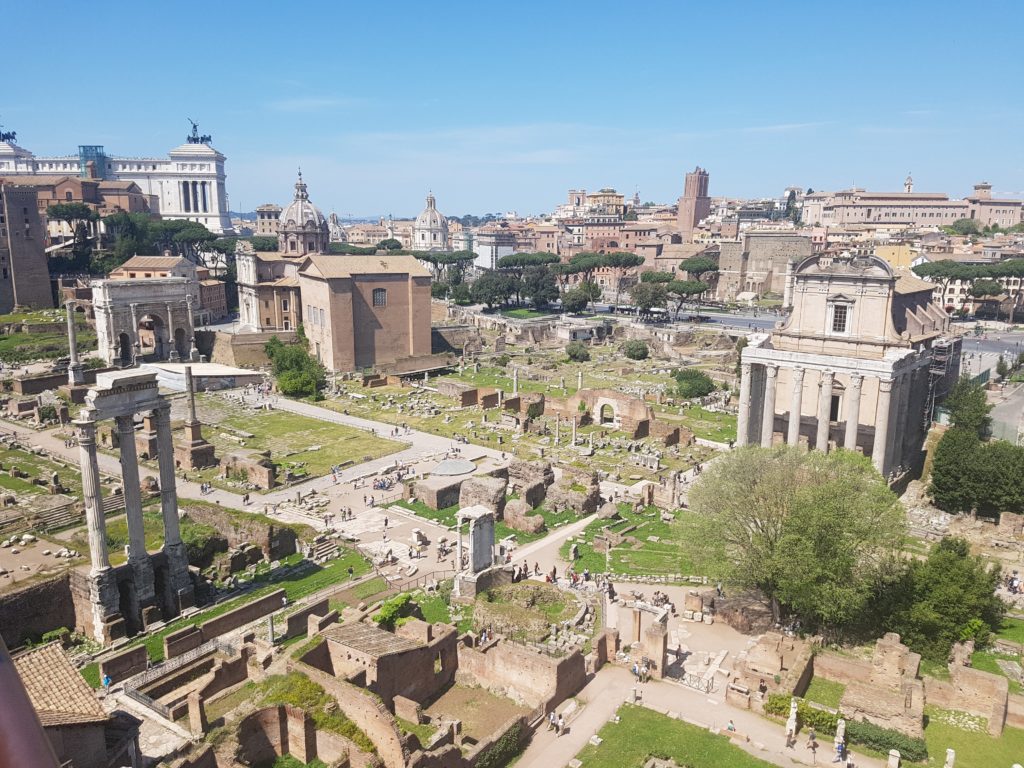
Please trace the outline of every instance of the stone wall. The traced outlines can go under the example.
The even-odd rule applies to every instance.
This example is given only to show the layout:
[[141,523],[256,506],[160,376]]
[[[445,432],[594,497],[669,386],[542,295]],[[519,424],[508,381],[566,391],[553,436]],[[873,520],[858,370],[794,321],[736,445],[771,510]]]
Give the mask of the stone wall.
[[1008,705],[1008,679],[1002,676],[952,663],[949,665],[950,681],[942,681],[929,677],[924,678],[925,693],[928,703],[941,708],[958,710],[987,719],[989,735],[998,737],[1002,732],[1007,719]]
[[446,477],[438,476],[417,480],[413,488],[414,496],[432,509],[437,510],[444,509],[459,504],[461,488],[465,478],[457,477]]
[[114,684],[146,670],[148,666],[148,654],[145,646],[140,645],[105,659],[99,662],[99,672],[101,680],[107,674]]
[[870,676],[871,670],[870,662],[863,660],[846,657],[827,652],[821,652],[815,656],[813,662],[814,674],[845,685],[855,681],[867,681]]
[[268,365],[269,361],[264,350],[264,346],[273,336],[277,336],[284,344],[294,343],[298,337],[294,331],[277,331],[270,333],[256,333],[234,334],[218,331],[215,336],[212,349],[211,361],[231,366],[255,368]]
[[506,500],[507,481],[501,478],[488,476],[474,476],[464,481],[461,486],[459,500],[459,507],[482,506],[495,513],[497,519],[502,519]]
[[455,325],[453,326],[440,326],[431,328],[431,351],[435,353],[452,352],[460,354],[465,350],[475,354],[482,350],[482,342],[479,329],[469,325]]
[[[294,669],[301,672],[320,685],[337,700],[341,711],[359,727],[374,744],[385,768],[404,768],[406,755],[397,724],[393,717],[381,703],[366,692],[347,682],[336,678],[306,663],[301,661],[288,663],[289,670]],[[314,651],[326,651],[325,644],[321,644]]]
[[266,523],[261,518],[248,516],[232,516],[209,505],[191,505],[185,502],[181,506],[181,513],[186,514],[195,522],[213,527],[226,539],[230,547],[237,548],[248,542],[261,548],[267,560],[281,559],[296,552],[298,538],[294,530],[290,527]]
[[61,627],[76,628],[76,614],[71,592],[69,575],[65,574],[57,578],[20,589],[0,596],[0,634],[9,648],[17,648],[25,641]]
[[300,634],[306,634],[308,622],[308,617],[312,615],[323,616],[329,612],[329,599],[324,599],[315,603],[309,605],[289,615],[286,620],[286,626],[283,638],[287,639]]
[[227,612],[197,626],[187,627],[164,637],[165,658],[172,658],[203,643],[247,624],[271,613],[282,607],[282,601],[286,593],[282,588],[265,596]]
[[207,700],[221,692],[248,679],[248,660],[252,646],[247,646],[234,658],[217,660],[212,669],[199,683],[197,690],[202,700]]
[[507,642],[499,642],[482,649],[472,648],[462,643],[458,650],[459,668],[455,679],[462,684],[480,686],[498,695],[505,696],[525,706],[533,708],[543,705],[549,710],[565,699],[581,690],[586,681],[585,661],[579,651],[574,651],[565,657],[557,659]]

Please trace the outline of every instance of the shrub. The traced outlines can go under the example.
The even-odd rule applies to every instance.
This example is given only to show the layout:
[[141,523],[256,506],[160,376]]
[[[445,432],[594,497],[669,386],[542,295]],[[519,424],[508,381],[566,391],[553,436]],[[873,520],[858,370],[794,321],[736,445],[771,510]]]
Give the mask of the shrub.
[[510,729],[495,742],[493,746],[483,753],[476,762],[477,768],[500,768],[507,765],[520,751],[522,740],[522,726],[520,722],[516,722]]
[[648,346],[645,342],[638,340],[634,340],[625,343],[623,346],[623,352],[626,357],[633,360],[645,360],[649,355],[649,350]]
[[590,354],[587,348],[582,342],[575,341],[569,343],[566,347],[566,353],[570,361],[583,362],[590,360]]
[[539,401],[532,403],[528,406],[526,415],[528,419],[536,419],[542,415],[544,407],[543,402]]
[[[797,711],[798,721],[801,727],[812,727],[817,731],[831,735],[836,732],[839,715],[813,706],[803,699],[798,699]],[[763,710],[768,714],[784,718],[788,718],[790,710],[790,703],[793,697],[787,694],[769,694]]]
[[673,375],[678,384],[677,391],[679,396],[688,399],[706,396],[716,389],[714,381],[703,371],[694,368],[678,369]]
[[503,354],[494,358],[493,363],[498,367],[505,368],[511,360],[511,357],[507,354]]
[[911,737],[893,729],[887,729],[866,721],[847,721],[846,734],[848,741],[880,752],[884,754],[893,749],[899,750],[902,760],[917,762],[922,762],[928,759],[927,745],[923,739]]
[[410,616],[415,607],[410,593],[402,593],[384,602],[373,620],[383,628],[393,630],[400,619]]

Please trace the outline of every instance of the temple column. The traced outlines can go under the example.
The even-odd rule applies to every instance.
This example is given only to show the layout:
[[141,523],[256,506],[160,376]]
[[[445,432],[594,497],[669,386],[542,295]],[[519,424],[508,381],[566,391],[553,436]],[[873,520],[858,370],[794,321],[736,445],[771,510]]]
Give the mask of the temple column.
[[863,376],[859,374],[852,374],[850,378],[850,386],[847,394],[846,413],[846,422],[843,447],[848,450],[855,451],[857,444],[858,427]]
[[892,427],[890,431],[890,445],[888,454],[893,469],[902,463],[903,453],[903,442],[908,430],[905,424],[911,390],[911,373],[903,373],[895,380],[898,388],[898,395],[894,390],[893,404]]
[[131,340],[133,345],[132,356],[132,365],[137,364],[137,357],[141,351],[141,338],[139,333],[138,304],[132,303],[130,306],[132,325]]
[[173,444],[170,417],[170,405],[166,403],[155,410],[158,453],[159,479],[164,536],[163,550],[167,559],[168,573],[165,588],[165,605],[170,615],[179,614],[181,609],[195,605],[194,590],[190,576],[187,550],[181,539],[175,478]]
[[872,452],[872,462],[876,469],[884,475],[886,467],[891,394],[893,383],[892,379],[880,379],[879,384],[879,389],[876,408],[875,429],[874,440]]
[[124,496],[129,537],[129,560],[148,559],[141,510],[141,497],[139,471],[133,419],[131,415],[116,416],[116,422],[118,431]]
[[765,382],[760,443],[762,447],[771,447],[773,441],[774,431],[775,403],[778,365],[765,365],[766,378]]
[[68,368],[68,377],[69,385],[76,386],[84,384],[83,366],[79,360],[77,348],[77,332],[75,322],[75,303],[70,301],[66,303],[67,319],[67,326],[69,349],[69,356],[70,360]]
[[817,427],[815,448],[827,452],[830,427],[830,420],[832,389],[834,380],[834,373],[830,371],[822,371],[820,380],[819,403],[817,417]]
[[793,376],[792,395],[791,399],[787,438],[787,443],[793,447],[799,444],[801,422],[802,400],[803,388],[805,369],[801,368],[796,368],[792,370]]
[[741,374],[736,445],[741,447],[748,444],[749,436],[750,396],[752,368],[751,364],[743,362],[741,366]]
[[106,539],[105,519],[102,504],[100,478],[97,459],[96,422],[89,420],[81,419],[74,422],[78,430],[78,438],[82,476],[83,496],[90,548],[91,574],[110,568]]

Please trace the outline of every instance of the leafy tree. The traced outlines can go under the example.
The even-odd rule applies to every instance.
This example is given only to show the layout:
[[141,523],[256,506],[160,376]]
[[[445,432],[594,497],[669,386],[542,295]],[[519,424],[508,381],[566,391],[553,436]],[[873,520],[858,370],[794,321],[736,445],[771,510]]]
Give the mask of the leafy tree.
[[770,602],[777,622],[784,613],[797,615],[809,629],[839,628],[853,621],[870,601],[874,588],[893,565],[906,525],[898,501],[866,457],[840,450],[832,453],[806,452],[791,446],[773,448],[747,447],[724,455],[708,466],[689,492],[689,501],[695,514],[689,518],[690,540],[696,545],[698,558],[707,567],[717,563],[723,577],[741,587],[759,589]]
[[83,202],[65,202],[51,205],[47,207],[47,217],[67,224],[72,233],[72,245],[71,249],[73,262],[83,266],[87,264],[92,248],[88,239],[88,223],[97,221],[99,217],[98,212]]
[[400,241],[394,238],[387,238],[377,243],[376,248],[377,250],[392,251],[402,250],[402,245]]
[[674,313],[677,318],[684,302],[694,296],[698,296],[706,290],[707,286],[702,282],[698,280],[672,280],[666,284],[666,290],[670,299],[676,302]]
[[452,287],[451,296],[452,301],[459,305],[467,305],[471,303],[471,295],[469,286],[464,283],[460,283]]
[[638,215],[635,210],[631,209],[622,216],[624,221],[638,221]]
[[255,251],[260,252],[276,252],[278,249],[278,238],[269,236],[252,236],[249,241]]
[[796,191],[791,189],[787,197],[784,216],[792,221],[797,222],[799,218],[799,212],[796,205]]
[[997,361],[996,368],[996,372],[1001,378],[1005,378],[1010,371],[1010,367],[1001,354]]
[[518,279],[522,277],[527,268],[560,263],[560,258],[555,254],[543,252],[535,253],[517,253],[504,256],[497,260],[496,265],[499,269],[510,272]]
[[716,390],[715,382],[704,372],[695,368],[679,369],[672,374],[677,383],[677,392],[680,397],[687,399],[703,397]]
[[271,362],[273,374],[276,378],[278,387],[284,395],[296,397],[317,397],[326,384],[326,372],[321,363],[310,355],[303,344],[284,344],[277,336],[273,336],[264,346],[264,350]]
[[670,283],[674,278],[674,274],[671,272],[645,271],[640,274],[640,282],[645,283]]
[[697,255],[684,260],[678,267],[687,273],[688,277],[705,287],[698,295],[698,316],[700,310],[699,297],[707,288],[707,282],[703,279],[705,275],[712,276],[717,274],[719,270],[717,262],[710,257]]
[[627,342],[623,346],[623,352],[626,357],[633,360],[643,360],[648,358],[649,354],[649,349],[647,344],[640,340],[632,340]]
[[578,289],[592,302],[598,300],[602,294],[602,288],[596,283],[588,281],[584,281],[579,284]]
[[615,288],[615,306],[618,306],[619,298],[621,291],[622,281],[627,270],[633,269],[640,266],[644,263],[644,258],[636,254],[625,252],[612,252],[604,255],[603,262],[603,266],[612,270],[614,274]]
[[984,437],[988,433],[991,423],[990,412],[993,406],[988,403],[986,393],[983,385],[972,381],[970,377],[965,374],[960,379],[943,402],[944,407],[949,411],[953,426],[975,432],[980,437]]
[[516,289],[516,281],[512,276],[495,271],[486,271],[471,285],[470,292],[473,302],[486,304],[489,309],[497,305],[506,304]]
[[927,659],[939,662],[946,661],[952,645],[961,640],[973,639],[982,647],[1001,625],[1006,606],[994,593],[1000,579],[997,566],[990,566],[979,556],[971,556],[968,542],[960,538],[946,537],[933,546],[926,560],[911,562],[904,577],[893,594],[905,598],[895,608],[886,623],[886,629],[900,633],[903,642]]
[[946,233],[961,236],[981,235],[981,229],[977,221],[969,218],[955,220],[951,225],[942,228]]
[[573,341],[568,344],[565,349],[569,360],[576,362],[585,362],[590,360],[590,353],[586,346],[581,341]]
[[566,292],[562,297],[562,306],[565,311],[572,314],[576,314],[584,311],[588,305],[590,300],[589,296],[583,291],[577,288]]
[[522,294],[531,300],[535,306],[540,307],[545,306],[559,297],[558,287],[554,276],[548,267],[543,265],[529,267],[525,269],[521,280]]
[[982,279],[977,281],[971,286],[970,291],[971,295],[977,297],[988,297],[997,296],[1004,292],[1004,288],[996,281],[991,279]]
[[955,427],[947,430],[936,447],[932,463],[929,491],[936,506],[948,512],[969,512],[973,509],[980,494],[980,489],[977,484],[977,458],[981,448],[981,442],[977,433],[969,429]]
[[976,483],[980,493],[977,504],[978,511],[984,514],[995,516],[1003,512],[1024,513],[1024,483],[1020,482],[1024,474],[1024,448],[1003,440],[994,440],[983,444],[976,462]]
[[632,287],[630,292],[633,305],[636,306],[641,313],[649,313],[652,308],[665,306],[668,296],[667,290],[665,284],[657,283],[639,283]]

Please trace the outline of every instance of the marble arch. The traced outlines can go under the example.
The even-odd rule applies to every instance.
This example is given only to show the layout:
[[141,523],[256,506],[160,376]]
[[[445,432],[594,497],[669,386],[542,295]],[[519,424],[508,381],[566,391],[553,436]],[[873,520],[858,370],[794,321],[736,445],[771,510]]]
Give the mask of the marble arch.
[[[144,352],[143,337],[140,329],[144,319],[153,326],[147,335],[147,342],[151,334],[155,341],[150,352],[144,356],[149,359],[166,360],[190,359],[195,355],[193,313],[193,308],[199,305],[197,284],[181,277],[132,280],[98,280],[91,283],[99,349],[108,365],[112,365],[138,362]],[[126,335],[130,344],[131,360],[126,360],[124,345]]]

